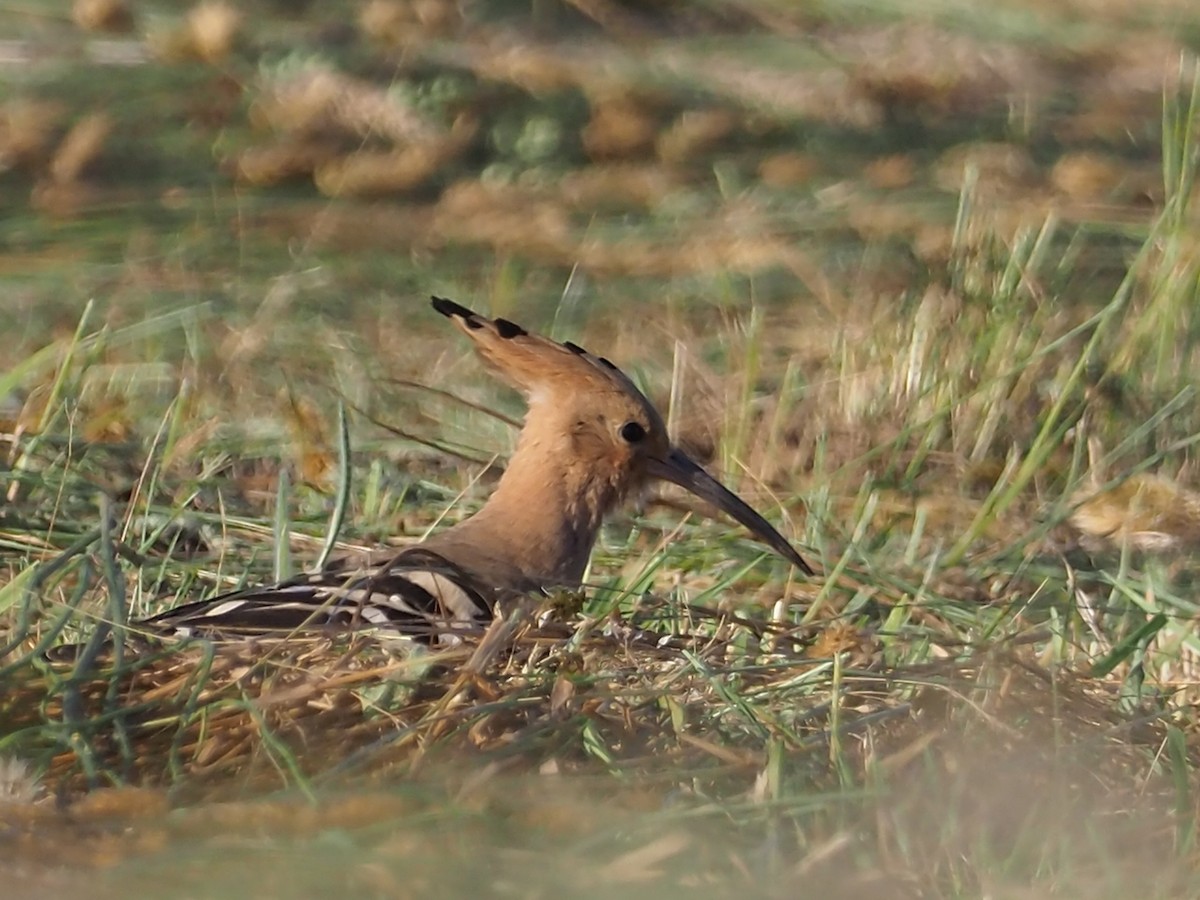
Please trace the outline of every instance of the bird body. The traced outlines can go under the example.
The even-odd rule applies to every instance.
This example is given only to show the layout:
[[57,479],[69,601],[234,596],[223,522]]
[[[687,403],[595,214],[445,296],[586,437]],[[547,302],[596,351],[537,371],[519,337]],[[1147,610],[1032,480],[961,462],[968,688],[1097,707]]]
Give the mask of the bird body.
[[184,605],[137,623],[150,632],[180,636],[235,637],[257,635],[283,634],[300,630],[380,628],[443,642],[476,622],[489,618],[497,603],[514,589],[499,589],[486,584],[421,545],[379,559],[346,557],[317,573],[298,576],[264,588],[241,590],[199,602]]
[[653,479],[675,482],[730,515],[808,575],[812,571],[789,543],[764,519],[670,443],[661,416],[616,365],[577,346],[530,334],[511,321],[483,317],[452,301],[434,297],[433,308],[448,318],[469,338],[484,361],[527,398],[529,409],[513,455],[491,498],[475,515],[413,547],[380,559],[343,560],[322,571],[263,588],[243,590],[174,609],[138,623],[151,632],[206,635],[277,633],[311,628],[371,626],[443,638],[490,617],[503,599],[579,586],[604,518],[628,496]]

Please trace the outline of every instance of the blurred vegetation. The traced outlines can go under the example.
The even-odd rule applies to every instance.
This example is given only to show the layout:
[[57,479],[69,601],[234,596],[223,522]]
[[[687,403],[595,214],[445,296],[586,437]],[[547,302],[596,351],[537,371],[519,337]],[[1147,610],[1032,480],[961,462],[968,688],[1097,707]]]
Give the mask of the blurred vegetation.
[[[88,890],[94,896],[320,895],[350,885],[365,896],[558,893],[964,897],[1190,897],[1196,893],[1195,548],[1200,530],[1195,453],[1197,65],[1200,13],[1183,0],[790,3],[783,0],[377,0],[323,3],[30,0],[0,9],[0,492],[0,873],[16,898]],[[47,665],[41,651],[179,602],[283,575],[317,559],[344,482],[349,505],[341,547],[405,544],[479,506],[509,448],[519,404],[489,383],[425,306],[436,292],[604,352],[662,403],[676,438],[796,537],[826,574],[802,583],[727,526],[680,519],[678,497],[659,495],[608,527],[582,598],[557,598],[496,669],[467,680],[455,663],[363,639],[153,649],[87,671]]]

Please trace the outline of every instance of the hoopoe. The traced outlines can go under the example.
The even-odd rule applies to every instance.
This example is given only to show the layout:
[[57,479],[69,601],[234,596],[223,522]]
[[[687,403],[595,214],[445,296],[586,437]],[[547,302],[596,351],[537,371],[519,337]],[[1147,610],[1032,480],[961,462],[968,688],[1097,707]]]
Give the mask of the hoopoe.
[[677,484],[731,516],[806,574],[814,573],[789,542],[760,515],[669,442],[664,421],[648,400],[614,364],[572,343],[560,343],[530,333],[504,318],[488,319],[450,300],[434,297],[431,305],[470,338],[480,356],[500,377],[525,395],[529,408],[515,450],[492,496],[476,514],[415,546],[395,553],[381,562],[345,559],[322,571],[263,588],[242,590],[176,608],[138,623],[146,632],[185,635],[263,634],[329,627],[382,627],[439,640],[491,619],[500,600],[579,586],[603,520],[625,498],[655,478]]

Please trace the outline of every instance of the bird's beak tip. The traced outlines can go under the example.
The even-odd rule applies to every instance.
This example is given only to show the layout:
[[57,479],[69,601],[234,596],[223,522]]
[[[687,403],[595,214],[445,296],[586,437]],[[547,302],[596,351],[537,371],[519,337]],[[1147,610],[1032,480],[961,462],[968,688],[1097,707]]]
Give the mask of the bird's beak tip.
[[679,449],[673,447],[664,459],[651,460],[650,475],[677,484],[699,498],[708,501],[741,524],[807,575],[815,575],[814,571],[786,539],[757,512]]

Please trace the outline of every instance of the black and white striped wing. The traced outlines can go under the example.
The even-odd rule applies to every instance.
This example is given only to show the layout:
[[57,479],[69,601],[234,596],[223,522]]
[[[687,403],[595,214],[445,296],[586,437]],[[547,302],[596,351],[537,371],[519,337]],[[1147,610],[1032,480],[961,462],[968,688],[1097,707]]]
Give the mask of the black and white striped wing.
[[379,565],[364,566],[347,561],[318,573],[299,576],[269,587],[242,590],[196,603],[184,605],[137,623],[155,632],[180,636],[224,637],[285,634],[289,632],[370,628],[387,630],[437,642],[470,630],[492,619],[496,593],[438,555],[418,547],[403,551]]

